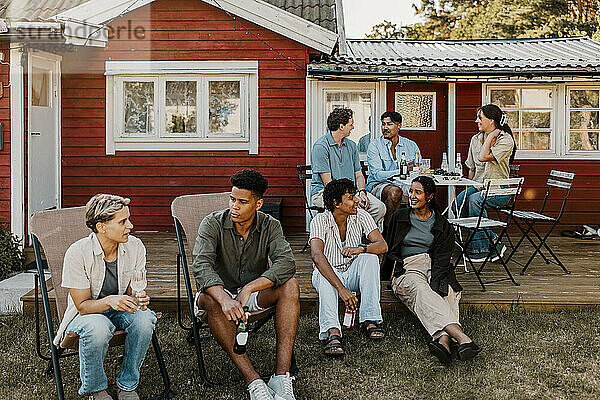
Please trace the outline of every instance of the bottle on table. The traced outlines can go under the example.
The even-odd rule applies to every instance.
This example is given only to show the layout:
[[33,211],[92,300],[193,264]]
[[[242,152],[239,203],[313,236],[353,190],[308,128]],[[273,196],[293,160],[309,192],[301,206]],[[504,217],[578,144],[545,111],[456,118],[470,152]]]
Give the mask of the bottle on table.
[[[246,347],[249,331],[248,333],[248,328],[246,322],[240,321],[237,326],[236,331],[235,341],[234,345],[233,350],[235,354],[242,354],[246,353]],[[246,307],[243,308],[246,314],[246,319],[249,315]]]
[[408,164],[406,160],[406,157],[405,152],[402,152],[401,159],[399,166],[400,172],[400,179],[405,181],[408,177]]
[[414,170],[418,173],[422,172],[421,171],[421,162],[418,151],[416,154],[415,152],[414,165]]
[[461,154],[458,152],[457,152],[455,165],[454,172],[459,174],[460,177],[464,176],[463,175],[463,168],[461,158]]
[[447,157],[447,153],[445,152],[443,152],[443,154],[441,166],[440,168],[445,171],[449,171],[449,166]]

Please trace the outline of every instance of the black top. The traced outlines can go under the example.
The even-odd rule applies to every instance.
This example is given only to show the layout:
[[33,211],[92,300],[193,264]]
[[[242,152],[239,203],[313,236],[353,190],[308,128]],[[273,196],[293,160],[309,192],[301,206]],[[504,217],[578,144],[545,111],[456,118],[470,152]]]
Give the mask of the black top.
[[118,294],[118,279],[117,264],[117,260],[110,262],[104,260],[106,268],[104,282],[98,298],[99,299],[106,297],[110,295],[114,295]]
[[[446,217],[435,211],[436,217],[431,230],[434,236],[434,241],[428,252],[432,260],[430,288],[443,297],[448,295],[448,284],[457,292],[462,291],[462,286],[457,282],[453,266],[450,262],[455,243],[454,232]],[[385,233],[385,238],[389,248],[388,253],[385,254],[381,271],[381,280],[390,280],[393,269],[395,277],[402,275],[405,271],[401,254],[401,248],[403,240],[411,228],[410,216],[412,208],[403,208],[395,211],[391,218]],[[394,270],[394,263],[397,264]]]

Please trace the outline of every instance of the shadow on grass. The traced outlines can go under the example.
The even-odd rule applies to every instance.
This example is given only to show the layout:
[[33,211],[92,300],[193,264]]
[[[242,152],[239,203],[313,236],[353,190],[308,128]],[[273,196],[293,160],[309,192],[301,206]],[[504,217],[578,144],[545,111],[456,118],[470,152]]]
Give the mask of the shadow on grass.
[[[492,313],[469,309],[460,314],[466,332],[484,349],[479,357],[469,362],[454,361],[449,367],[442,367],[426,350],[427,335],[412,315],[386,315],[387,338],[383,342],[373,343],[365,340],[355,328],[344,336],[345,359],[331,360],[322,355],[321,343],[317,340],[318,322],[314,314],[302,315],[296,345],[296,352],[300,372],[294,384],[297,399],[569,399],[600,399],[600,358],[599,329],[600,311],[595,309],[539,313],[527,312],[502,312]],[[186,342],[186,333],[179,329],[173,315],[165,315],[159,322],[159,337],[174,390],[178,399],[244,399],[248,397],[242,377],[219,346],[212,340],[204,342],[205,358],[210,376],[225,385],[209,389],[204,388],[198,380],[194,349]],[[46,366],[35,354],[34,318],[19,316],[4,316],[0,321],[0,399],[50,399],[56,397],[53,378],[44,374]],[[261,332],[250,337],[248,351],[260,374],[271,374],[274,368],[275,342],[273,324],[269,323]],[[162,384],[153,351],[150,350],[144,364],[139,392],[143,399],[161,392]],[[61,359],[66,399],[80,398],[77,393],[79,385],[77,358]],[[114,382],[121,360],[121,349],[109,349],[105,362],[111,393],[116,394]]]

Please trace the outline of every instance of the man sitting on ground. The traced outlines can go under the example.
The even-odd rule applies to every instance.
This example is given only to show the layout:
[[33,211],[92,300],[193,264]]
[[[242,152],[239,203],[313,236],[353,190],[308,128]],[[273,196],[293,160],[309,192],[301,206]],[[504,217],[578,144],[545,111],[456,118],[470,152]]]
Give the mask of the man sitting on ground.
[[345,108],[336,108],[329,115],[327,119],[327,125],[330,132],[318,139],[313,146],[311,154],[313,176],[311,182],[311,192],[312,204],[319,207],[323,207],[323,189],[331,180],[345,178],[355,183],[358,188],[357,195],[360,207],[366,210],[373,218],[377,224],[382,223],[385,212],[385,205],[378,199],[366,191],[365,179],[361,167],[357,145],[348,137],[354,128],[353,110]]
[[[382,339],[384,336],[380,303],[380,276],[378,255],[387,252],[387,245],[371,216],[364,210],[358,207],[359,201],[354,183],[346,178],[329,182],[325,188],[323,195],[326,211],[317,215],[311,222],[310,229],[311,254],[315,268],[312,275],[312,283],[319,295],[319,339],[325,340],[324,353],[330,356],[339,356],[344,354],[341,342],[340,322],[338,316],[338,295],[341,297],[347,309],[354,311],[359,307],[359,320],[366,335],[371,339]],[[367,245],[362,243],[363,235],[371,242]],[[360,292],[360,306],[357,296],[352,292]]]
[[[254,170],[241,170],[231,177],[232,190],[228,209],[215,212],[205,217],[200,225],[193,253],[194,257],[193,272],[200,291],[195,302],[199,308],[207,312],[209,326],[214,337],[229,355],[246,380],[251,400],[286,399],[295,400],[289,371],[299,314],[299,287],[295,277],[295,260],[290,246],[285,238],[279,221],[259,211],[263,204],[263,195],[269,184],[262,174]],[[266,384],[255,370],[246,354],[238,355],[233,352],[237,324],[241,321],[246,322],[245,305],[250,313],[275,305],[275,314],[277,343],[275,373]]]
[[414,165],[416,155],[421,158],[420,149],[414,141],[399,135],[399,131],[402,125],[402,116],[398,112],[388,111],[381,114],[382,130],[382,136],[371,141],[368,148],[367,157],[369,172],[366,189],[385,204],[387,210],[384,221],[385,227],[395,210],[408,203],[408,193],[409,185],[399,186],[391,182],[390,178],[400,175],[399,165],[404,152],[409,168]]

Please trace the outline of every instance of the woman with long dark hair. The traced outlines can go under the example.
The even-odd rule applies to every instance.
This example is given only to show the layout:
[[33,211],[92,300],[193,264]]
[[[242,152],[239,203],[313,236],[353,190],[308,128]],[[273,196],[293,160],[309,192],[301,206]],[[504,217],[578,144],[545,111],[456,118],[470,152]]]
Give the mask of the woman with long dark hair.
[[[473,136],[470,142],[468,155],[465,163],[469,170],[468,178],[482,183],[487,179],[504,179],[509,178],[510,172],[509,165],[514,159],[516,148],[515,140],[508,124],[508,117],[496,104],[488,104],[478,108],[476,121],[478,128],[478,133]],[[479,216],[483,205],[483,197],[479,189],[471,186],[457,196],[456,205],[461,212],[460,217]],[[472,261],[477,262],[483,262],[488,256],[491,250],[488,235],[494,240],[498,237],[494,232],[481,230],[473,237],[469,254]],[[486,206],[491,207],[498,207],[506,205],[510,201],[510,196],[495,196],[487,199]],[[502,243],[495,243],[496,250],[492,253],[491,261],[495,261],[502,257],[506,248]],[[483,217],[487,217],[487,212],[483,209]]]
[[412,181],[409,193],[410,208],[399,209],[392,216],[386,234],[386,241],[390,247],[384,258],[383,265],[384,279],[388,279],[391,270],[392,289],[394,293],[418,318],[433,339],[428,344],[430,352],[443,364],[449,364],[452,358],[450,349],[451,337],[458,343],[457,355],[460,360],[467,360],[476,356],[480,349],[463,331],[459,321],[458,305],[462,289],[456,278],[450,259],[454,248],[454,232],[449,222],[441,213],[435,201],[436,186],[432,178],[425,176],[419,176]]

